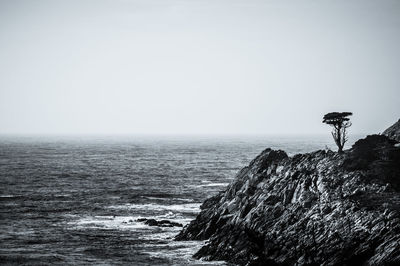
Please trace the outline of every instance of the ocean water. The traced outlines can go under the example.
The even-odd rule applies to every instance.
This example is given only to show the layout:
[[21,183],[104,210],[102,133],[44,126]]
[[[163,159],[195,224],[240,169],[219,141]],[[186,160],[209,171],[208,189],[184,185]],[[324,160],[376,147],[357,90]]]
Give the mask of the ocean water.
[[165,219],[185,225],[196,216],[202,201],[224,189],[240,169],[245,166],[258,154],[267,147],[284,150],[290,154],[334,147],[329,136],[295,137],[11,137],[2,136],[0,142],[0,264],[54,265],[81,264],[112,265],[223,265],[224,262],[210,262],[195,260],[191,256],[203,245],[201,241],[177,242],[172,239],[182,228],[149,226],[136,220],[142,218]]

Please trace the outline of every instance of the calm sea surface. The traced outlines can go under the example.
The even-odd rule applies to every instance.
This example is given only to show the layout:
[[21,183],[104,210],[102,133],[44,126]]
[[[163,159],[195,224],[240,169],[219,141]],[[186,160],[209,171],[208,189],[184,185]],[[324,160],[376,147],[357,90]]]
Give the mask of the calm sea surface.
[[135,220],[142,218],[166,219],[186,225],[198,213],[201,202],[224,188],[234,177],[237,171],[248,164],[254,157],[267,147],[283,149],[290,154],[334,147],[329,136],[319,137],[181,137],[124,137],[8,137],[2,136],[0,142],[0,264],[51,264],[152,265],[207,265],[211,263],[190,258],[203,243],[198,241],[180,242],[172,240],[181,228],[177,227],[165,228],[149,226]]

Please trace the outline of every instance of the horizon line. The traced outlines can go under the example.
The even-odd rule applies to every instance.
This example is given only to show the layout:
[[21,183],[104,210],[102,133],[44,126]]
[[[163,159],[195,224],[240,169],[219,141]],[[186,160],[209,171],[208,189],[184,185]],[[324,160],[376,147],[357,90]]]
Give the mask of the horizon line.
[[[164,137],[162,136],[169,137],[208,137],[219,136],[226,137],[224,136],[230,137],[241,136],[245,137],[258,136],[275,136],[319,136],[326,135],[331,137],[330,131],[324,133],[320,132],[316,133],[265,133],[0,133],[0,137],[14,137],[12,136],[19,137]],[[382,134],[382,132],[370,133],[372,132],[355,132],[347,134],[350,136],[355,135],[363,135]]]

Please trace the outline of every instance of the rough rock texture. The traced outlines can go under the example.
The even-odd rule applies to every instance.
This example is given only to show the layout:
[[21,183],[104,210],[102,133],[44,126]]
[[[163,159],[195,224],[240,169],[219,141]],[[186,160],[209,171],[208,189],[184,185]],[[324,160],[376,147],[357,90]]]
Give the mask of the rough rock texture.
[[183,225],[179,223],[174,222],[167,220],[159,220],[143,218],[140,218],[135,221],[142,222],[143,222],[147,225],[151,226],[168,227],[182,227]]
[[205,201],[197,218],[184,228],[176,238],[178,240],[210,240],[194,256],[208,260],[224,260],[241,265],[400,265],[400,148],[394,147],[395,141],[381,135],[372,135],[355,143],[352,149],[341,155],[330,151],[320,151],[288,157],[284,151],[267,149],[251,162],[249,166],[242,169],[226,190]]
[[383,132],[383,135],[385,135],[392,139],[399,141],[400,141],[400,118],[397,122]]

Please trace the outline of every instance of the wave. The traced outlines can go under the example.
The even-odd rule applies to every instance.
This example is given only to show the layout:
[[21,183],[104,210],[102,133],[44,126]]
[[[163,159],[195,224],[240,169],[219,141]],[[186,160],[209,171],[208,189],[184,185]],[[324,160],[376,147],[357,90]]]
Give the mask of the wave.
[[[157,220],[166,218],[162,216],[149,217],[137,216],[86,216],[84,217],[78,217],[74,220],[67,223],[70,226],[75,229],[111,229],[120,230],[143,231],[148,231],[149,234],[143,234],[142,238],[147,240],[156,239],[167,239],[167,237],[171,238],[173,236],[182,228],[180,227],[158,227],[146,225],[144,222],[138,222],[137,220],[142,218],[146,218],[148,219],[153,218]],[[179,223],[185,225],[191,221],[191,218],[169,218],[169,221]],[[166,235],[155,234],[158,230],[160,234],[164,234]]]
[[69,222],[68,224],[75,228],[80,229],[109,229],[130,230],[145,229],[149,227],[142,223],[136,222],[134,221],[138,218],[131,216],[87,216],[81,218],[74,221]]
[[106,207],[109,209],[124,210],[135,210],[156,211],[174,211],[184,213],[190,213],[195,214],[199,212],[201,203],[196,203],[174,204],[169,205],[159,204],[155,204],[151,203],[145,204],[132,204],[126,203],[128,204],[118,205],[114,205]]
[[19,198],[22,196],[9,194],[3,194],[5,195],[0,195],[0,198],[6,198],[4,199],[13,198]]
[[224,186],[224,187],[229,185],[229,183],[210,183],[206,184],[198,185],[195,187],[211,187]]
[[[179,257],[179,265],[181,265],[183,260],[185,265],[228,265],[223,261],[209,261],[197,260],[193,259],[192,255],[200,249],[207,241],[183,241],[185,242],[175,241],[177,242],[172,241],[172,242],[157,244],[144,244],[144,246],[147,246],[150,251],[145,251],[144,253],[149,255],[152,258],[164,258],[173,263]],[[152,251],[155,247],[158,250]],[[162,250],[162,252],[159,251]]]
[[[140,197],[146,199],[150,200],[167,201],[172,200],[169,198],[162,197],[150,196],[142,196]],[[176,201],[189,202],[193,202],[193,199],[185,198],[178,198],[174,197],[173,200]]]

